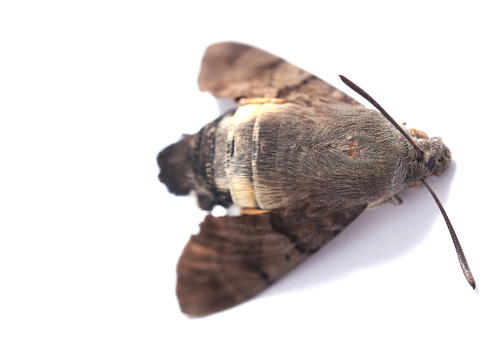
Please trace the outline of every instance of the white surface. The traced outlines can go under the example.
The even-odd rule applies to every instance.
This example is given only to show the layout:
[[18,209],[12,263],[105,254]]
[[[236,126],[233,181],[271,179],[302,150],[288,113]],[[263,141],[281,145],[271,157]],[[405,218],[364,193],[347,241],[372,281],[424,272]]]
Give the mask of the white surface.
[[[417,353],[446,352],[485,353],[487,268],[485,218],[485,187],[486,69],[485,36],[486,28],[482,1],[465,1],[456,6],[446,2],[410,2],[404,4],[370,1],[336,1],[317,6],[317,2],[241,2],[237,3],[130,1],[39,2],[14,1],[0,4],[0,216],[0,353],[244,353],[289,352],[318,353]],[[434,136],[441,136],[451,149],[455,161],[445,176],[431,182],[452,220],[477,281],[480,292],[473,292],[463,277],[445,225],[431,197],[423,187],[405,192],[403,206],[386,206],[363,215],[322,251],[256,298],[230,310],[201,319],[190,319],[180,313],[174,293],[176,262],[184,244],[203,216],[190,199],[169,195],[157,179],[156,153],[184,133],[192,133],[219,114],[213,97],[199,92],[195,83],[201,57],[206,45],[223,39],[253,44],[279,55],[349,92],[336,75],[344,74],[368,91],[395,117]]]

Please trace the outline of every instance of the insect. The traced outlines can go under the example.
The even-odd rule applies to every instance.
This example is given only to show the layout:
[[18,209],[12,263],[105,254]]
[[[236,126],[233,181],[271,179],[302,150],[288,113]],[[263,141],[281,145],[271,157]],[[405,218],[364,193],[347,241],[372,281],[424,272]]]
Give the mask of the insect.
[[431,176],[439,176],[447,169],[451,159],[450,151],[441,139],[397,123],[363,90],[346,78],[341,77],[345,83],[368,100],[378,111],[366,108],[350,97],[317,77],[271,54],[250,46],[231,42],[214,44],[206,49],[198,80],[199,88],[216,96],[236,99],[238,107],[206,125],[196,134],[183,136],[181,140],[161,151],[157,158],[160,169],[159,179],[175,195],[187,195],[193,190],[202,210],[210,210],[216,205],[241,207],[241,215],[216,217],[208,214],[200,225],[200,234],[191,237],[184,249],[177,267],[178,278],[176,290],[182,312],[196,316],[207,315],[239,304],[264,289],[330,241],[365,210],[388,203],[397,204],[402,203],[397,193],[405,188],[424,184],[436,200],[448,224],[464,274],[475,289],[474,281],[453,229],[436,196],[425,181]]

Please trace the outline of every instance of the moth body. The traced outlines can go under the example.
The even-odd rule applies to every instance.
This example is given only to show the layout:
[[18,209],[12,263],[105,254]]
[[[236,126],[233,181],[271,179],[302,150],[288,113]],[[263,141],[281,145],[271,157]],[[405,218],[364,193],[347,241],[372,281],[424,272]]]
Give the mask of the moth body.
[[[265,103],[244,105],[206,125],[196,134],[184,137],[175,147],[188,150],[185,156],[186,161],[174,159],[175,163],[187,166],[184,175],[189,176],[191,187],[196,191],[200,208],[210,210],[217,204],[227,207],[232,204],[245,208],[271,210],[287,207],[303,200],[315,205],[326,204],[328,208],[342,208],[358,204],[373,205],[380,204],[388,200],[405,187],[416,184],[431,173],[426,164],[433,155],[435,159],[433,174],[440,175],[450,162],[450,152],[439,138],[429,138],[423,133],[420,138],[412,136],[426,153],[422,157],[381,114],[373,110],[353,106],[324,104],[305,107],[292,103]],[[164,175],[165,171],[175,169],[162,162],[168,155],[163,151],[160,156],[161,180],[169,186],[180,182],[187,184],[187,178]],[[168,149],[174,151],[174,145]]]

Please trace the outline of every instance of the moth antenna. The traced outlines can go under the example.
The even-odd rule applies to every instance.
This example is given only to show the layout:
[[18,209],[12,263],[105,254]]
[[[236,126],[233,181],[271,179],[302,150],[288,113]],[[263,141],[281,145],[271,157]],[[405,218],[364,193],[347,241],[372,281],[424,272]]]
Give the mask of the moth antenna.
[[465,277],[470,285],[471,285],[474,290],[476,287],[475,281],[472,274],[461,246],[457,236],[449,219],[441,203],[438,198],[434,192],[424,179],[421,179],[421,181],[429,191],[432,196],[437,204],[443,216],[451,235],[452,240],[456,251],[459,262]]
[[364,98],[374,106],[378,110],[383,114],[385,118],[389,120],[389,122],[395,126],[401,134],[403,134],[405,138],[409,141],[414,148],[422,154],[423,152],[407,133],[404,130],[375,100],[366,92],[361,88],[343,75],[338,75],[344,83]]
[[[463,273],[468,282],[474,290],[476,288],[476,284],[457,236],[443,206],[434,192],[422,177],[421,181],[431,194],[438,206],[443,216],[449,230]],[[342,81],[348,86],[368,101],[378,110],[398,129],[417,151],[423,154],[423,152],[406,132],[371,96],[361,88],[343,75],[339,75]]]

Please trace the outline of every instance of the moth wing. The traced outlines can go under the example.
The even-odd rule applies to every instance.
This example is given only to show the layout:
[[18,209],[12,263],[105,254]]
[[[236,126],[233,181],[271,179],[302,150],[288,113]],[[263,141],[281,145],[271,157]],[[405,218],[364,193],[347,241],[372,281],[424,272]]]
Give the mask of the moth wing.
[[189,240],[180,258],[177,268],[178,278],[177,293],[181,309],[186,314],[197,316],[207,315],[236,305],[258,293],[305,259],[334,237],[358,216],[367,206],[355,206],[347,211],[327,211],[322,208],[316,210],[289,208],[258,215],[244,215],[236,217],[215,217],[209,214],[200,225],[200,233]]
[[292,102],[301,103],[309,105],[311,101],[319,101],[327,103],[337,103],[355,105],[360,105],[358,102],[336,88],[306,71],[274,55],[254,47],[238,43],[224,42],[209,46],[204,55],[198,80],[198,84],[201,91],[207,91],[218,97],[235,98],[282,98]]

